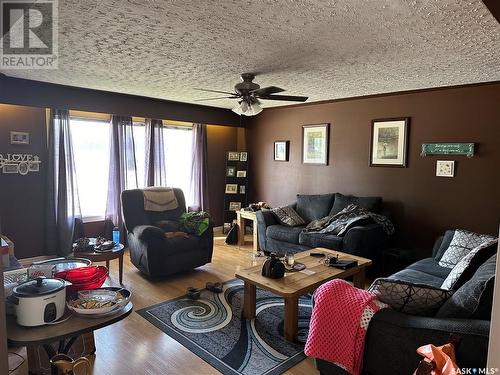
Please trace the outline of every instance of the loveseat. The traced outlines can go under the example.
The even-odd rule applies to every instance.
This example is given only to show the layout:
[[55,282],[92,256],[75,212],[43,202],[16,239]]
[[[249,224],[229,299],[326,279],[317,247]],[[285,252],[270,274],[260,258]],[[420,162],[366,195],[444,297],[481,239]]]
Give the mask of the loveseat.
[[[456,353],[457,362],[461,368],[486,368],[494,281],[496,266],[496,243],[487,250],[469,279],[464,282],[433,316],[421,316],[411,315],[391,309],[382,309],[373,316],[366,333],[363,363],[363,373],[373,375],[396,374],[413,374],[421,358],[416,352],[417,347],[428,344],[442,345],[448,342],[451,333],[458,336],[460,340]],[[422,284],[440,288],[452,269],[440,266],[439,262],[453,237],[454,231],[447,231],[444,236],[436,240],[431,257],[420,260],[403,270],[391,275],[390,279]],[[316,365],[321,374],[342,375],[348,374],[343,369],[329,362],[317,359]]]
[[[288,226],[281,224],[271,210],[257,211],[258,235],[259,247],[266,252],[274,252],[280,254],[287,252],[298,252],[317,247],[323,247],[373,259],[375,266],[380,263],[381,254],[387,243],[387,236],[381,226],[370,221],[352,227],[342,236],[331,234],[309,233],[303,232],[305,225],[299,226]],[[378,197],[358,197],[336,193],[308,195],[297,195],[297,200],[290,205],[306,223],[340,212],[350,204],[355,204],[375,213],[382,213],[382,199]]]

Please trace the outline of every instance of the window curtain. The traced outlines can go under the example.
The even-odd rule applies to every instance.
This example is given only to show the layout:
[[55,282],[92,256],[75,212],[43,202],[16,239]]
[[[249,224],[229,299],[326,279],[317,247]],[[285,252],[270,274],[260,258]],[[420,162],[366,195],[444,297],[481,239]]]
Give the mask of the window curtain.
[[145,158],[146,163],[145,168],[145,186],[166,186],[166,174],[165,155],[163,133],[163,125],[162,120],[146,119],[145,124],[146,129],[145,130],[146,137]]
[[[121,199],[121,191],[128,189],[133,189],[138,187],[137,169],[135,155],[135,148],[133,134],[133,123],[131,117],[113,115],[111,119],[110,140],[110,159],[107,200],[105,215],[107,225],[113,224],[119,228],[122,235],[120,240],[124,243],[125,239],[124,235],[125,233],[123,225]],[[106,233],[110,233],[110,228],[106,228]]]
[[191,175],[191,194],[193,198],[193,206],[189,209],[196,211],[202,210],[203,211],[209,211],[208,197],[208,168],[207,145],[207,126],[204,124],[193,124],[192,162]]
[[71,137],[69,111],[53,109],[50,113],[50,122],[48,128],[48,150],[47,173],[48,177],[47,186],[47,207],[46,216],[47,248],[50,254],[55,254],[63,256],[67,255],[72,251],[72,247],[75,219],[81,219],[80,205],[77,186],[77,181]]

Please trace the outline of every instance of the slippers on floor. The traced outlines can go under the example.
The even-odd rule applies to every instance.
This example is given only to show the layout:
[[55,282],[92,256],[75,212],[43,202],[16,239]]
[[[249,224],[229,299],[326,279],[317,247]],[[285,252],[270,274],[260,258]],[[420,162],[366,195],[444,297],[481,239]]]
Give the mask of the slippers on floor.
[[223,284],[220,282],[211,283],[213,282],[207,282],[206,285],[206,289],[215,293],[221,293],[223,290]]
[[201,291],[199,289],[192,287],[188,287],[187,290],[186,295],[189,299],[196,300],[200,298]]

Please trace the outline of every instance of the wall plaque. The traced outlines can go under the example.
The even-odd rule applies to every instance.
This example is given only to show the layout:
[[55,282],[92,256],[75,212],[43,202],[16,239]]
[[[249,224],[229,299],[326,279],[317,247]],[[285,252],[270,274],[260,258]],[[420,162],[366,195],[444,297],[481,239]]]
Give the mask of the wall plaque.
[[473,157],[474,153],[474,143],[422,143],[421,156],[436,155],[464,155],[468,157]]

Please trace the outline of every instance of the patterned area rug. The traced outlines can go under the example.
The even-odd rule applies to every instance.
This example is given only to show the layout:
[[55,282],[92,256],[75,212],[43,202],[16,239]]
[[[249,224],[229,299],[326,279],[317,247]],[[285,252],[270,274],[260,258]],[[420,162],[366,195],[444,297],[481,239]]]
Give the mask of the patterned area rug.
[[224,374],[280,374],[304,359],[303,347],[307,336],[311,310],[311,296],[305,296],[299,300],[299,331],[297,343],[290,343],[283,338],[284,300],[271,293],[257,288],[257,318],[249,322],[242,318],[243,296],[243,281],[233,280],[224,283],[224,292],[217,294],[204,289],[199,300],[193,301],[183,297],[168,301],[137,311],[143,317],[191,351]]

